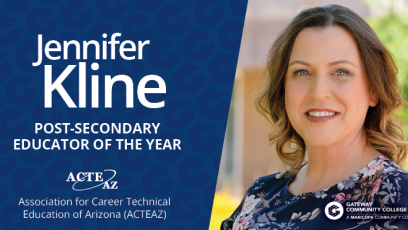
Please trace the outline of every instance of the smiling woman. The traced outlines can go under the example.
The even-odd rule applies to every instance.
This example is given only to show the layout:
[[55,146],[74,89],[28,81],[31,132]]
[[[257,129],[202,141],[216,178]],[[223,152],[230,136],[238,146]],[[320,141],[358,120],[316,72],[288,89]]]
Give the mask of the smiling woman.
[[[275,144],[278,155],[289,167],[287,171],[259,178],[250,187],[240,205],[228,220],[223,221],[221,229],[258,230],[265,229],[408,229],[408,221],[400,220],[392,207],[408,207],[408,195],[404,193],[408,187],[408,174],[397,165],[405,160],[407,152],[407,142],[403,140],[402,130],[393,120],[395,113],[405,102],[398,93],[397,70],[391,55],[365,21],[349,9],[338,5],[331,5],[304,10],[298,14],[277,39],[271,49],[265,75],[267,79],[264,90],[257,96],[258,111],[269,120],[273,127],[268,140]],[[362,203],[369,208],[351,212],[341,206],[348,206],[354,202]],[[305,164],[306,150],[308,158]],[[320,214],[323,209],[326,214]]]
[[[307,144],[309,152],[315,153],[310,148],[318,148],[325,146],[337,148],[337,144],[345,144],[349,145],[350,141],[343,143],[344,138],[354,139],[362,134],[362,128],[368,108],[376,106],[378,99],[374,90],[370,89],[357,46],[351,34],[341,27],[333,26],[324,28],[306,28],[299,33],[294,43],[289,62],[289,66],[285,78],[285,99],[286,111],[293,127]],[[368,158],[373,159],[375,155]]]

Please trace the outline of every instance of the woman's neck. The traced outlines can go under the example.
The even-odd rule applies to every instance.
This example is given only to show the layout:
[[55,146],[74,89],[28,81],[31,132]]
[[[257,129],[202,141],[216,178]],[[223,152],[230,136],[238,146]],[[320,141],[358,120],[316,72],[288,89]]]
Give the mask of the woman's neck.
[[381,155],[378,151],[368,146],[366,140],[366,135],[363,128],[354,135],[351,135],[339,143],[329,147],[310,146],[306,145],[308,153],[308,164],[300,169],[291,185],[290,191],[293,193],[300,193],[318,191],[330,187],[354,174],[362,169],[373,159]]

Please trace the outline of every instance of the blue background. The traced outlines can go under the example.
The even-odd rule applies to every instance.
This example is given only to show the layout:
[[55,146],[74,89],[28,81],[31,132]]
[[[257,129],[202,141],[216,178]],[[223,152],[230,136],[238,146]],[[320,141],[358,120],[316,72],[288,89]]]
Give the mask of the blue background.
[[[247,2],[242,0],[177,0],[173,1],[155,0],[116,1],[50,0],[34,1],[26,0],[0,0],[0,149],[0,229],[7,229],[176,229],[208,229],[236,67]],[[95,60],[92,49],[88,51],[87,70],[87,108],[68,108],[58,93],[53,92],[53,108],[44,109],[44,65],[52,65],[54,79],[69,65],[77,65],[81,60],[75,60],[75,49],[71,45],[68,60],[49,61],[44,55],[42,65],[33,68],[32,63],[37,61],[37,35],[43,34],[43,45],[50,40],[64,41],[77,40],[82,45],[83,40],[110,40],[110,36],[117,32],[123,35],[116,40],[150,41],[150,45],[145,46],[143,60],[124,61],[119,55],[118,46],[115,60]],[[95,197],[106,199],[143,198],[171,198],[171,206],[166,207],[167,219],[60,219],[23,219],[23,210],[50,211],[56,210],[74,212],[79,210],[118,211],[139,209],[139,207],[95,207],[91,205],[87,207],[31,207],[17,206],[21,197],[27,199],[60,198],[73,200],[77,197],[88,199]],[[88,138],[91,144],[94,139],[177,138],[181,140],[182,151],[145,150],[141,151],[118,151],[114,144],[109,150],[93,150],[75,151],[71,150],[37,151],[31,150],[21,151],[13,150],[14,138],[37,139]],[[137,123],[150,122],[161,123],[158,135],[114,135],[34,134],[34,126],[36,122],[43,123],[103,123]],[[117,171],[118,190],[105,190],[98,188],[81,192],[72,191],[72,184],[65,181],[69,173],[85,171],[97,172],[112,168]],[[149,73],[161,76],[167,84],[167,95],[148,95],[147,99],[151,101],[165,100],[165,107],[160,109],[148,109],[139,103],[136,92],[138,81]],[[125,108],[125,83],[116,83],[113,88],[113,109],[104,108],[104,74],[113,76],[120,74],[129,75],[134,81],[134,108]],[[78,65],[62,84],[78,106]],[[99,108],[91,108],[91,73],[100,75]],[[92,71],[89,66],[96,61],[100,67],[98,71]],[[160,207],[144,207],[141,209],[164,209]],[[102,39],[102,33],[107,33],[108,39]],[[150,82],[149,87],[158,86]]]

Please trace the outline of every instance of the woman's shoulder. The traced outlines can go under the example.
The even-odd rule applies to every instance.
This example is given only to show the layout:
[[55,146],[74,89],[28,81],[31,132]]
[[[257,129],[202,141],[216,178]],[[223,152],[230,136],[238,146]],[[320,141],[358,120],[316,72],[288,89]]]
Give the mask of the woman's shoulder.
[[378,186],[377,199],[380,203],[381,206],[393,206],[403,204],[408,206],[408,172],[400,167],[393,161],[385,159],[383,165],[381,175],[378,180]]
[[408,172],[403,169],[397,164],[393,161],[384,156],[382,156],[378,157],[369,163],[365,168],[355,175],[361,175],[359,176],[363,179],[360,181],[364,181],[365,179],[376,180],[380,182],[387,180],[391,180],[391,179],[395,181],[401,180],[403,178],[407,183],[408,177]]
[[[253,181],[253,182],[249,187],[242,200],[239,206],[229,218],[222,222],[221,229],[232,229],[236,218],[239,218],[253,211],[259,203],[263,203],[268,201],[264,199],[266,194],[268,194],[282,185],[290,178],[290,174],[286,170],[281,172],[276,173],[269,175],[260,177]],[[247,221],[250,219],[243,218],[242,221]],[[273,196],[276,197],[277,195]]]
[[382,166],[382,170],[380,170],[381,174],[380,177],[382,182],[387,181],[396,183],[397,185],[401,183],[401,181],[404,185],[408,185],[408,172],[400,167],[400,166],[393,161],[385,157],[382,157],[383,161],[378,161],[381,166]]
[[[395,215],[408,214],[405,212],[394,212],[393,209],[388,209],[386,208],[400,207],[404,208],[408,207],[408,172],[403,169],[394,162],[384,157],[382,164],[380,161],[381,167],[380,174],[377,179],[373,182],[372,186],[374,191],[376,191],[375,196],[375,202],[374,206],[379,207],[386,210],[388,215]],[[404,220],[399,220],[375,219],[371,224],[373,229],[408,229],[408,222]]]
[[258,191],[268,189],[268,190],[273,189],[277,187],[279,187],[287,182],[290,178],[294,176],[291,172],[287,170],[288,171],[283,171],[276,173],[260,177],[253,181],[251,185],[249,187],[247,193],[248,194],[254,193]]

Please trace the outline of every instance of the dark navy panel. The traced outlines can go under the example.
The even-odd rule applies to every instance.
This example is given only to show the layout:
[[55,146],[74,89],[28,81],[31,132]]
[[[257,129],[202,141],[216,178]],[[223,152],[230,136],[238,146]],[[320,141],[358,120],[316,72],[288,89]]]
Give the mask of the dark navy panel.
[[[235,73],[247,2],[243,0],[102,0],[96,1],[74,0],[0,0],[0,216],[0,229],[32,229],[41,230],[64,229],[101,229],[105,230],[128,229],[208,229]],[[77,123],[160,123],[157,134],[76,134],[71,131],[59,134],[35,133],[35,123],[71,123],[70,129]],[[77,65],[62,84],[75,104],[79,105],[79,62],[86,62],[86,108],[70,108],[55,90],[52,95],[52,108],[44,108],[44,86],[45,65],[52,65],[53,81],[70,65]],[[138,51],[131,54],[136,56],[136,60],[124,60],[119,53],[119,45],[116,45],[115,59],[111,60],[110,44],[106,46],[108,59],[96,59],[94,46],[89,44],[87,61],[83,59],[82,41],[97,40],[102,47],[102,41],[110,41],[112,33],[122,33],[118,41],[130,40],[134,42],[150,40],[150,44],[143,47],[143,60],[138,60]],[[14,139],[87,139],[91,149],[65,150],[14,150]],[[50,60],[43,55],[43,63],[36,67],[31,64],[37,61],[37,34],[42,34],[43,44],[54,39],[63,45],[63,41],[77,40],[81,45],[81,59],[77,61],[74,45],[68,48],[68,58],[59,60]],[[70,172],[102,172],[105,181],[114,174],[104,169],[115,169],[118,189],[104,189],[100,186],[90,190],[76,191],[72,190],[73,182],[66,181]],[[159,75],[165,82],[168,93],[146,95],[147,100],[153,102],[165,101],[165,107],[156,109],[147,108],[140,103],[137,96],[137,84],[145,75]],[[149,149],[144,141],[141,150],[120,149],[114,139],[180,139],[182,150],[169,150]],[[113,88],[112,108],[105,108],[105,76],[128,75],[134,82],[134,108],[126,108],[126,88],[124,82],[115,83]],[[72,199],[74,206],[24,206],[18,204],[21,199]],[[166,219],[156,218],[123,218],[124,211],[149,210],[166,211]],[[138,199],[171,199],[171,206],[127,206],[127,197]],[[67,212],[71,214],[70,218],[23,218],[23,210],[39,212]],[[91,108],[92,86],[91,75],[99,75],[99,108]],[[96,197],[100,199],[124,199],[122,206],[94,206],[89,202]],[[91,212],[121,212],[121,218],[83,218],[87,210]],[[112,145],[107,149],[95,150],[91,144],[97,139],[112,139]],[[79,189],[98,184],[90,182],[75,184]],[[84,200],[89,199],[88,205],[75,205],[77,198]],[[83,210],[82,218],[74,218],[73,213]],[[91,63],[99,63],[99,69],[95,71],[91,69]],[[158,83],[150,82],[145,87],[158,88]],[[103,32],[107,34],[106,40],[102,36]]]

